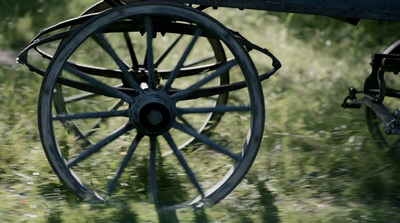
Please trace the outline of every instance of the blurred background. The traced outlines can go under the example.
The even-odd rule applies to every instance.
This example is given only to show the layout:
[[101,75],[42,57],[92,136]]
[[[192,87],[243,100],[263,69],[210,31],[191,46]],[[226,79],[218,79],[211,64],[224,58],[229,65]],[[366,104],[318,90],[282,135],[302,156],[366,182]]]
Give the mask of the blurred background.
[[[263,82],[266,110],[266,118],[264,138],[257,159],[244,181],[226,198],[218,205],[199,210],[181,210],[176,213],[177,218],[184,222],[400,222],[400,168],[398,156],[388,156],[387,148],[371,139],[365,122],[363,109],[345,110],[340,106],[348,92],[348,86],[355,86],[361,89],[364,81],[371,69],[369,65],[371,53],[380,53],[397,40],[400,33],[400,23],[362,20],[356,27],[328,17],[231,9],[208,9],[208,13],[230,28],[236,30],[253,42],[270,50],[283,63],[283,68],[271,78]],[[41,77],[14,63],[17,55],[41,29],[78,15],[95,2],[94,0],[20,0],[16,1],[0,0],[0,109],[0,196],[2,200],[0,207],[0,222],[151,222],[165,219],[146,202],[135,202],[123,207],[107,206],[93,207],[80,201],[64,187],[53,172],[44,155],[37,128],[37,100],[41,83]],[[253,55],[254,63],[262,71],[270,65],[269,59]]]

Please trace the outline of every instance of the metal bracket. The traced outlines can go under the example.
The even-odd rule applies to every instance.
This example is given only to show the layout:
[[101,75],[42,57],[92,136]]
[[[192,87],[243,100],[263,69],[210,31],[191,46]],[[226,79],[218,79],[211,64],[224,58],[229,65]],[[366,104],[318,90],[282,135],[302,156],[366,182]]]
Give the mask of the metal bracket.
[[362,92],[356,91],[358,90],[350,86],[349,91],[349,96],[347,96],[342,104],[342,108],[359,108],[364,105],[372,110],[376,115],[386,126],[385,133],[388,135],[400,135],[400,110],[396,109],[393,114],[381,103],[377,103],[375,98],[368,95],[364,95],[364,97],[357,99],[355,95]]
[[[363,92],[359,92],[356,88],[352,87],[350,87],[349,90],[349,94],[344,100],[341,106],[344,108],[361,108],[361,104],[353,103],[352,103],[356,98],[357,100],[356,95],[357,93],[361,93]],[[350,99],[350,103],[348,102]]]
[[[344,100],[342,104],[342,108],[359,108],[364,105],[371,109],[375,114],[386,126],[385,133],[389,135],[400,135],[400,111],[396,110],[392,113],[382,104],[386,96],[397,98],[399,98],[399,91],[387,87],[384,77],[385,72],[392,72],[396,75],[400,70],[400,55],[396,54],[389,54],[385,53],[383,54],[372,54],[371,62],[372,70],[371,74],[366,78],[363,91],[359,91],[353,87],[349,87],[349,95]],[[363,98],[357,99],[356,94],[358,93],[362,93],[364,94]]]
[[388,135],[400,135],[400,110],[396,109],[393,113],[393,120],[388,123],[386,129],[385,128],[385,133]]

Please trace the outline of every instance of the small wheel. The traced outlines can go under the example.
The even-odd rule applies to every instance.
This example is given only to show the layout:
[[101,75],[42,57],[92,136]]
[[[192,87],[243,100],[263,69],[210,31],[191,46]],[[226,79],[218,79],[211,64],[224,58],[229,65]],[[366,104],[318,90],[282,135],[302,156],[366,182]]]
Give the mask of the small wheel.
[[[262,139],[264,123],[264,100],[257,72],[247,53],[230,31],[217,21],[202,12],[180,4],[143,2],[116,7],[98,15],[83,24],[60,45],[48,68],[42,84],[39,103],[39,130],[46,155],[52,167],[62,181],[82,199],[100,201],[131,198],[141,200],[148,195],[157,207],[179,208],[188,205],[198,206],[217,203],[231,192],[246,174],[254,161]],[[210,38],[220,42],[233,58],[209,65],[186,67],[184,62],[210,51]],[[165,59],[166,66],[174,68],[165,70],[157,64],[156,56],[160,54],[158,50],[164,44],[154,41],[157,36],[182,35],[192,37],[187,41],[181,41],[183,52],[170,54]],[[63,121],[72,121],[81,129],[94,132],[89,136],[93,144],[86,147],[76,139],[75,133],[66,131],[63,125]],[[63,83],[62,95],[64,99],[70,96],[81,99],[74,103],[65,103],[68,112],[57,113],[53,99],[59,94],[56,83]],[[212,134],[199,133],[198,129],[204,125],[204,118],[211,114],[225,114],[213,128]],[[193,153],[182,153],[178,147],[194,137],[199,145]],[[81,61],[88,64],[102,65],[108,69],[89,69],[74,62]],[[124,62],[124,58],[131,58],[134,65],[137,58],[145,58],[144,63],[130,66]],[[219,95],[229,93],[229,100],[219,104],[215,102]],[[127,32],[136,48],[124,46]],[[220,76],[228,73],[231,83],[222,85]],[[93,119],[102,119],[104,123],[93,128]],[[175,155],[162,156],[170,151]],[[97,99],[91,99],[94,92]],[[109,108],[118,104],[114,109]]]
[[[194,68],[200,64],[204,67],[211,67],[218,63],[226,62],[227,59],[222,45],[219,41],[212,38],[208,38],[209,45],[211,46],[207,48],[213,52],[202,55],[198,55],[194,60],[186,62],[185,69]],[[76,103],[89,97],[93,100],[102,96],[100,95],[83,93],[82,95],[66,94],[64,92],[61,84],[57,84],[55,88],[54,103],[57,114],[69,114],[67,103]],[[90,137],[98,128],[105,119],[98,119],[93,121],[92,128],[84,130],[80,128],[78,124],[73,121],[63,120],[62,123],[68,130],[74,132],[78,141],[80,141],[80,144],[85,147],[93,144],[90,139]],[[173,37],[167,38],[165,33],[163,37],[163,44],[169,47],[160,50],[164,58],[160,58],[156,63],[156,68],[160,66],[166,56],[170,54],[177,53],[174,49],[181,41],[184,42],[186,37],[181,34],[174,38]],[[218,124],[223,114],[221,113],[210,113],[208,116],[203,118],[203,124],[196,128],[198,132],[208,136]],[[82,15],[101,12],[110,8],[110,7],[106,2],[102,1],[94,5],[85,11]],[[214,102],[214,106],[217,106],[226,104],[228,99],[228,93],[222,93],[213,98]],[[187,149],[189,145],[194,147],[196,142],[195,138],[190,138],[179,146],[180,149]],[[219,76],[220,84],[221,85],[229,84],[229,71]],[[127,46],[125,47],[134,47],[131,42],[131,37],[129,37],[129,32],[122,32]],[[123,105],[122,101],[121,100],[109,105],[109,110],[116,110]],[[142,64],[132,60],[131,69],[136,70],[141,69]],[[128,3],[141,2],[138,0],[127,0]],[[165,67],[164,70],[172,70],[174,67]],[[90,67],[88,64],[83,65],[80,62],[81,66]],[[120,80],[120,84],[122,84],[124,80]],[[71,30],[77,27],[70,27]],[[98,69],[107,69],[103,67]],[[157,38],[156,41],[162,38]],[[178,118],[183,119],[183,117]]]
[[[365,116],[368,128],[374,140],[379,143],[380,146],[384,146],[388,148],[391,154],[396,154],[400,147],[400,137],[393,135],[388,135],[384,133],[386,127],[384,124],[376,115],[370,108],[366,107],[365,110]],[[385,105],[392,111],[399,108],[399,104],[398,99],[387,97],[385,97]],[[400,41],[397,41],[386,49],[382,54],[400,54]],[[391,80],[390,85],[393,86],[393,85],[398,86],[399,83],[394,80]]]

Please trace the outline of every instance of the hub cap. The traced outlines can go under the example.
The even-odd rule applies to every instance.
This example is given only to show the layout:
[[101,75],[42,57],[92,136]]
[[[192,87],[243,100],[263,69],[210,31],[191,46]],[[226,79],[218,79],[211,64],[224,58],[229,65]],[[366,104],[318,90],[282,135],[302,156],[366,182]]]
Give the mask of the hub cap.
[[135,101],[131,105],[129,111],[129,117],[131,122],[138,131],[146,135],[154,136],[156,135],[160,135],[168,131],[172,126],[175,120],[176,116],[176,107],[175,105],[168,96],[168,95],[163,92],[159,91],[153,91],[149,90],[135,98]]

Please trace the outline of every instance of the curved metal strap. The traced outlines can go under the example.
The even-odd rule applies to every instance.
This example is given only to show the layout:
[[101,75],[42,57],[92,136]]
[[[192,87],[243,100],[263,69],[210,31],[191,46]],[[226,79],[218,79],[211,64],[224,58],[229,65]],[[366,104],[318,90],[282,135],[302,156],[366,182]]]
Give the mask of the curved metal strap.
[[376,98],[376,103],[381,103],[383,102],[386,95],[386,83],[384,79],[384,76],[385,70],[381,67],[378,72],[378,76],[379,90],[379,95],[377,99]]
[[377,116],[377,117],[387,125],[393,120],[393,117],[391,113],[383,104],[379,103],[375,103],[373,100],[373,98],[371,98],[367,95],[365,95],[364,98],[356,99],[350,101],[349,104],[352,105],[364,105],[371,109]]

